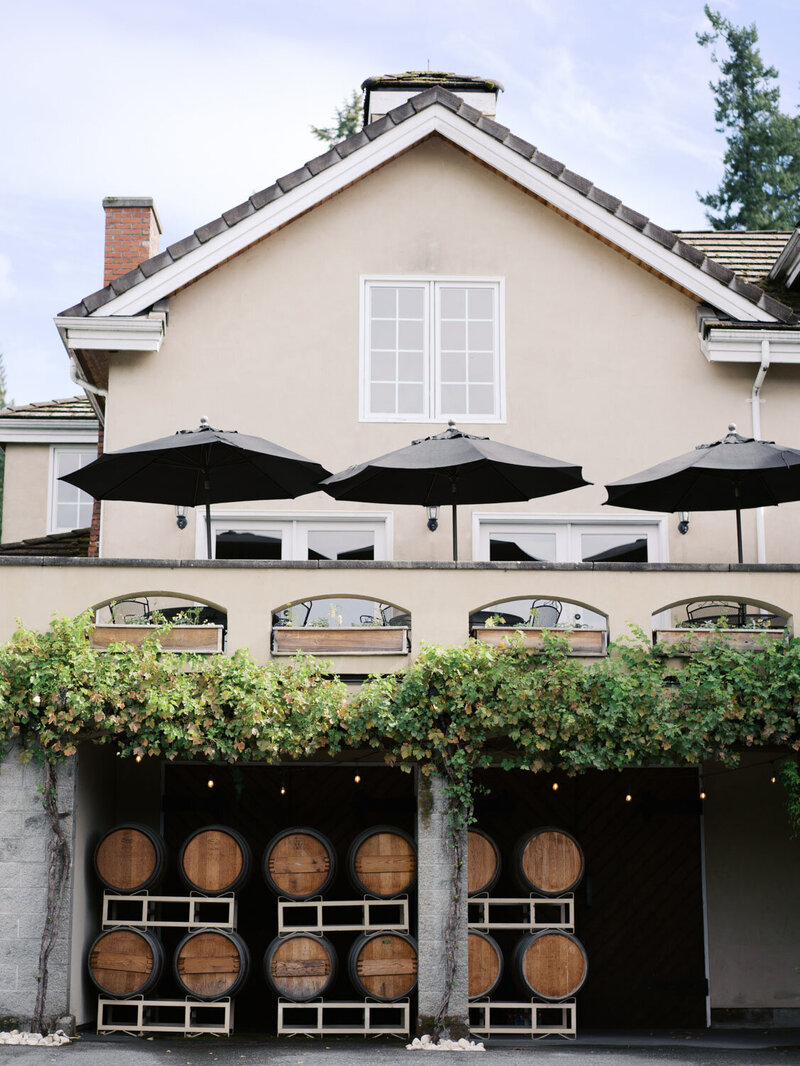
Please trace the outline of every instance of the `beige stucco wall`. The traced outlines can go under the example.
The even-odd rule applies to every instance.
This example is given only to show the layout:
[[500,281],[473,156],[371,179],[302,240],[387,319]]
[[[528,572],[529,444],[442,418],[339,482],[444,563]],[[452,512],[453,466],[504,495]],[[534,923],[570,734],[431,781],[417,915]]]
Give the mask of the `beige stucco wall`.
[[798,946],[800,942],[800,914],[796,905],[797,887],[800,877],[800,842],[790,839],[785,809],[785,794],[780,785],[769,782],[775,767],[763,752],[744,757],[741,768],[732,772],[719,765],[708,766],[705,771],[704,834],[705,840],[710,991],[712,1008],[765,1008],[800,1009],[800,971],[798,967]]
[[46,535],[48,531],[48,513],[51,447],[47,444],[17,444],[9,443],[6,448],[3,496],[2,543],[14,542],[27,538]]
[[[214,425],[264,436],[315,458],[334,471],[442,429],[438,424],[371,424],[358,422],[359,280],[361,275],[502,277],[505,281],[507,423],[463,428],[581,464],[594,486],[538,501],[495,507],[501,511],[609,513],[602,485],[723,434],[732,419],[747,433],[750,423],[749,397],[755,368],[709,365],[699,351],[694,302],[438,138],[427,141],[171,298],[168,335],[160,353],[115,356],[112,360],[106,443],[110,450],[196,424],[202,414]],[[196,549],[192,527],[178,533],[171,508],[109,503],[104,508],[102,549],[105,556],[192,557]],[[673,561],[730,561],[736,557],[733,515],[694,515],[690,535],[679,538],[671,518],[669,554]],[[450,551],[449,518],[443,519],[438,535],[427,533],[422,508],[400,508],[395,519],[394,558],[447,559]],[[794,441],[799,370],[775,369],[766,382],[762,417],[765,437]],[[799,506],[789,505],[767,515],[769,559],[800,559],[792,532]],[[263,510],[370,510],[369,505],[339,504],[317,493],[299,500],[247,505]],[[470,508],[460,509],[461,557],[472,558]],[[753,515],[745,515],[745,559],[755,560]]]

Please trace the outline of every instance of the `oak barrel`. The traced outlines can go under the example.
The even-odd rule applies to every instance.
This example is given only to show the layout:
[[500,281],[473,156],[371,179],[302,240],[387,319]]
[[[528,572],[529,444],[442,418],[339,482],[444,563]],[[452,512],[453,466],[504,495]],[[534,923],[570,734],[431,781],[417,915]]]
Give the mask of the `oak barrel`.
[[348,856],[348,871],[357,891],[382,898],[390,898],[410,890],[416,879],[417,860],[415,843],[407,833],[393,826],[377,826],[366,830],[357,836],[351,845]]
[[499,983],[503,974],[503,957],[499,946],[491,935],[473,929],[468,931],[468,995],[470,1000],[490,996]]
[[251,854],[249,846],[243,836],[232,828],[220,825],[212,825],[197,830],[189,836],[181,847],[178,864],[181,878],[190,890],[209,895],[215,895],[238,891],[249,877],[251,866]]
[[348,961],[348,973],[353,984],[360,994],[381,1001],[392,1001],[408,995],[417,983],[418,956],[416,941],[409,935],[397,932],[379,932],[358,937],[351,946]]
[[164,966],[164,951],[161,943],[151,932],[125,927],[119,927],[101,933],[95,940],[90,948],[88,966],[91,979],[101,992],[109,996],[123,997],[143,994],[155,986],[159,980]]
[[162,878],[166,864],[166,847],[160,835],[144,825],[130,823],[117,826],[103,835],[94,852],[94,867],[98,877],[107,890],[121,893],[135,893],[152,887]]
[[273,939],[266,952],[264,959],[264,971],[267,982],[279,995],[293,1001],[304,1002],[323,995],[334,980],[337,968],[337,960],[334,947],[326,937],[307,933],[298,932]]
[[556,896],[574,889],[580,882],[584,873],[584,856],[580,846],[573,836],[564,830],[552,827],[542,827],[528,834],[519,841],[515,850],[515,873],[524,891],[531,891],[550,896]]
[[332,881],[335,874],[335,854],[332,844],[324,835],[309,827],[293,827],[278,834],[268,843],[263,856],[263,873],[268,886],[276,893],[291,899],[300,900],[323,894]]
[[175,952],[173,970],[177,982],[186,993],[203,1000],[233,996],[245,981],[249,968],[249,952],[245,943],[239,935],[230,931],[201,929],[191,932],[181,940]]
[[559,1001],[573,996],[583,985],[588,971],[588,961],[584,947],[574,935],[559,931],[544,931],[524,936],[515,947],[513,958],[514,976],[524,995],[532,995],[545,1000]]
[[501,860],[499,848],[493,839],[485,832],[477,828],[473,828],[468,831],[468,894],[473,895],[482,892],[489,892],[497,882],[501,871]]

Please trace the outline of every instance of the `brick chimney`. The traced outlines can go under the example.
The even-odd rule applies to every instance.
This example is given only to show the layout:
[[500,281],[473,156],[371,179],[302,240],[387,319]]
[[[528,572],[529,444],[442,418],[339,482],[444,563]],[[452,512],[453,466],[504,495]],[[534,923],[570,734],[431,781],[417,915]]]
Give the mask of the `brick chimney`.
[[151,197],[106,197],[103,201],[106,222],[105,233],[104,285],[135,268],[142,262],[158,254],[161,225]]
[[409,98],[435,86],[441,87],[462,97],[465,101],[488,117],[494,119],[496,110],[498,92],[503,91],[503,85],[495,80],[482,78],[472,75],[460,75],[449,72],[411,71],[399,74],[374,76],[365,79],[361,86],[365,90],[364,111],[364,120],[366,124],[382,117],[386,112],[406,102]]

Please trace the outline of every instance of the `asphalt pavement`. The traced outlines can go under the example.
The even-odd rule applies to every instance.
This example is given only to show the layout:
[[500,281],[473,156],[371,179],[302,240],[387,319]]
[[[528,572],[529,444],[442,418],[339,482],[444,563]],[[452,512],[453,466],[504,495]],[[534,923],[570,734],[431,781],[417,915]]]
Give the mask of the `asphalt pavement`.
[[442,1056],[445,1062],[511,1066],[700,1066],[800,1066],[800,1031],[739,1031],[713,1030],[693,1033],[584,1034],[575,1042],[497,1040],[488,1044],[486,1053],[406,1051],[404,1043],[381,1040],[342,1040],[297,1038],[268,1041],[235,1037],[228,1039],[138,1038],[117,1034],[102,1037],[87,1036],[60,1048],[0,1046],[0,1064],[15,1066],[143,1066],[157,1063],[163,1066],[355,1066],[407,1064]]

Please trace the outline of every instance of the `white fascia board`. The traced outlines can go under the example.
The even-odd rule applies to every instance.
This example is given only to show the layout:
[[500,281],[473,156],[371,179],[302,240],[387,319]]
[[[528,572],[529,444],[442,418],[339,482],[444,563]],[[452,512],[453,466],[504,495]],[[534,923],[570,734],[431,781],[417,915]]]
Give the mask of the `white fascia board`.
[[800,229],[796,228],[792,233],[769,273],[770,279],[782,280],[786,288],[791,288],[800,273]]
[[707,336],[701,338],[701,349],[708,362],[747,363],[761,364],[762,360],[763,342],[768,342],[770,364],[782,363],[789,364],[800,364],[800,328],[795,331],[761,329],[736,329],[711,327]]
[[441,135],[628,254],[640,260],[702,301],[742,321],[775,321],[774,317],[612,214],[441,105],[431,105],[271,203],[98,309],[105,316],[136,314],[288,222],[433,133]]
[[54,321],[68,350],[137,351],[159,351],[166,332],[165,316],[161,313],[144,317],[127,318],[105,315],[94,317],[57,316]]
[[20,444],[96,444],[98,440],[98,427],[96,422],[86,422],[76,425],[75,421],[66,419],[40,419],[10,420],[6,422],[0,418],[0,442]]

